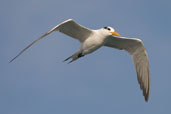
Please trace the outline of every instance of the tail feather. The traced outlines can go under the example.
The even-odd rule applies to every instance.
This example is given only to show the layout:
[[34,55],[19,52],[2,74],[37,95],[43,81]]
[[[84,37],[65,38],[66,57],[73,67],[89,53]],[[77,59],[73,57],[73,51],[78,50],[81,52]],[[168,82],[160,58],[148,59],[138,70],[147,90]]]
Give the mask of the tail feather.
[[83,56],[85,55],[81,55],[83,54],[79,51],[78,51],[71,56],[67,58],[62,62],[64,62],[70,59],[73,59],[69,62],[68,63],[68,64],[74,61]]
[[71,56],[62,61],[64,62],[70,59],[71,58],[73,57]]

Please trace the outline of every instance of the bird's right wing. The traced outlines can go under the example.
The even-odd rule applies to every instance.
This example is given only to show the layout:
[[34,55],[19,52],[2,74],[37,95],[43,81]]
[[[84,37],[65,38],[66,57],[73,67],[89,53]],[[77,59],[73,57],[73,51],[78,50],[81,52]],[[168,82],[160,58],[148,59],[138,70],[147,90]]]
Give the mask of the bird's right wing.
[[71,19],[69,19],[57,25],[43,35],[31,43],[25,48],[17,55],[11,60],[9,61],[11,62],[17,58],[19,56],[26,50],[38,41],[51,33],[55,31],[57,31],[61,32],[78,40],[81,42],[82,42],[88,38],[92,32],[93,31],[89,29],[82,26],[78,24],[74,21]]
[[143,42],[139,39],[135,38],[131,38],[119,37],[110,36],[105,44],[105,46],[111,47],[122,50],[122,49],[126,51],[131,54],[136,70],[137,74],[138,81],[140,85],[140,87],[143,91],[143,95],[144,95],[146,101],[148,101],[149,96],[150,84],[150,80],[149,65],[147,53],[145,48],[144,47]]

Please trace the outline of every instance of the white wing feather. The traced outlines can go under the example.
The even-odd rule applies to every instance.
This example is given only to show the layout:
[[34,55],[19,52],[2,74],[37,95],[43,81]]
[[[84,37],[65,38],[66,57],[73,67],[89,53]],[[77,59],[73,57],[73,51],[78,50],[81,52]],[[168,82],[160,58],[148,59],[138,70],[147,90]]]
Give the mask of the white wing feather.
[[92,34],[92,30],[91,30],[87,28],[82,26],[71,19],[70,19],[66,21],[65,21],[62,23],[56,26],[55,29],[56,30],[65,34],[80,41],[80,42],[84,42],[84,40],[85,40]]
[[111,47],[122,50],[122,49],[127,51],[127,52],[131,54],[136,70],[137,74],[138,81],[140,85],[140,87],[143,91],[143,95],[144,95],[146,101],[148,101],[149,95],[150,86],[150,82],[149,65],[147,53],[144,47],[143,42],[139,39],[133,38],[129,39],[124,37],[118,37],[110,36],[107,40],[105,44],[103,45],[110,47]]
[[82,26],[78,24],[74,21],[71,19],[69,19],[61,23],[54,27],[43,35],[31,43],[25,48],[17,55],[9,62],[11,62],[17,58],[19,56],[26,50],[38,41],[51,33],[55,31],[57,31],[61,32],[78,40],[81,42],[83,42],[92,32],[91,30]]

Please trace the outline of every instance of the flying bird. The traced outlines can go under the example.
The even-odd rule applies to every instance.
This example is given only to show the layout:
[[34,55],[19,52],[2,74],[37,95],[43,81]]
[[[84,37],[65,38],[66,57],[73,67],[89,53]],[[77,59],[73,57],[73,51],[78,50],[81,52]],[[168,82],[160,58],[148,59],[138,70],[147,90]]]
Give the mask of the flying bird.
[[109,26],[96,30],[93,30],[85,27],[77,23],[73,20],[69,19],[57,25],[40,37],[34,41],[25,48],[17,55],[13,58],[10,62],[14,61],[17,57],[21,55],[24,51],[30,47],[38,41],[51,33],[55,31],[58,31],[67,35],[77,40],[81,43],[80,49],[72,55],[63,61],[72,60],[68,63],[70,63],[78,59],[79,58],[91,53],[103,46],[105,46],[121,50],[124,50],[128,52],[132,57],[134,65],[136,70],[137,76],[138,81],[143,92],[143,95],[145,99],[145,101],[148,101],[149,97],[150,85],[150,78],[149,67],[148,56],[145,48],[143,42],[139,39],[135,38],[131,38],[121,37],[119,33],[115,32],[115,29]]

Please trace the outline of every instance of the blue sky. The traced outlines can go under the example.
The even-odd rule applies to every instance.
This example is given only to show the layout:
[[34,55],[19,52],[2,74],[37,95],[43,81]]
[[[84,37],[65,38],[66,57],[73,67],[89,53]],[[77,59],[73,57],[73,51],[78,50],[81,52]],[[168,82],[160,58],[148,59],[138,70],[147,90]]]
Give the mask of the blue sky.
[[[152,114],[171,113],[171,88],[170,79],[171,81],[170,70],[171,62],[170,57],[171,43],[170,31],[171,29],[170,0],[114,0],[40,0],[1,0],[0,9],[0,28],[1,32],[0,37],[0,51],[1,55],[0,66],[0,113],[3,114],[86,114],[109,114],[114,113],[121,114],[125,113]],[[92,54],[86,56],[71,64],[61,62],[66,58],[74,53],[79,47],[79,42],[69,37],[58,32],[55,32],[40,41],[12,63],[7,62],[12,58],[27,45],[57,24],[69,18],[73,19],[82,25],[93,29],[97,29],[109,25],[115,28],[122,36],[139,38],[143,41],[149,56],[151,79],[151,86],[149,102],[145,102],[138,84],[134,67],[130,55],[126,52],[104,47]]]

